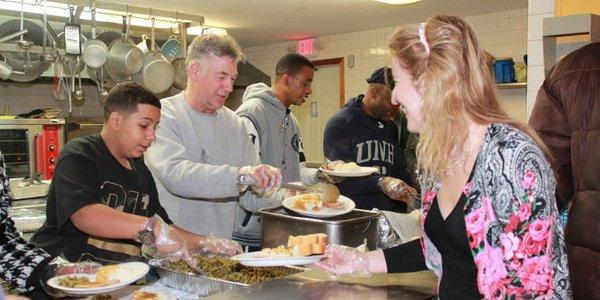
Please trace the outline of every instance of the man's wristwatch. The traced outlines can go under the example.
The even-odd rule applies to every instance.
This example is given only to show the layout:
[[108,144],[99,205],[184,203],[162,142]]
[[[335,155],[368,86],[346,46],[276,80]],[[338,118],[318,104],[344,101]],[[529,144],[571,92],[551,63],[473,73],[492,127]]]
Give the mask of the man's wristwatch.
[[145,245],[150,245],[154,244],[155,240],[156,240],[154,232],[154,226],[157,220],[153,218],[149,218],[144,224],[142,230],[135,234],[133,238],[134,240],[135,241]]

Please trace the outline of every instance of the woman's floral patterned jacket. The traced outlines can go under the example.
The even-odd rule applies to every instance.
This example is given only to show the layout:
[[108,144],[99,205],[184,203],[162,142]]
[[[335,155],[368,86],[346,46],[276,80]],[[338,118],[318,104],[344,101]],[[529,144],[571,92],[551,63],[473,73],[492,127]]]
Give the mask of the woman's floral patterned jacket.
[[[504,124],[492,124],[488,128],[474,168],[472,179],[466,185],[463,191],[467,197],[464,211],[467,236],[477,269],[477,287],[483,299],[571,299],[571,292],[563,232],[557,221],[557,209],[555,201],[555,179],[551,168],[542,151],[529,136],[519,130]],[[423,178],[421,182],[423,192],[421,225],[423,226],[433,199],[440,188],[439,180]],[[431,241],[423,234],[422,245],[428,267],[441,278],[442,271],[441,256]]]

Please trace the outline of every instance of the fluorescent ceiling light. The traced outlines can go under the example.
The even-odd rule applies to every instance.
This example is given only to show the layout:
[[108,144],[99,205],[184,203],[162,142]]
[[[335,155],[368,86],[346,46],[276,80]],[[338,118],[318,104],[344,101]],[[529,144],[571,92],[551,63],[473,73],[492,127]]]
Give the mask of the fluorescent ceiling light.
[[227,30],[223,28],[212,27],[200,26],[195,26],[193,27],[188,27],[186,31],[189,35],[213,34],[220,35],[227,35]]
[[[21,11],[22,7],[24,12],[39,14],[43,14],[44,10],[43,1],[35,0],[23,0],[23,7],[20,0],[0,0],[0,10]],[[105,9],[96,9],[96,21],[111,23],[122,24],[122,18],[126,12],[122,11],[109,10]],[[62,17],[66,19],[70,17],[69,12],[69,8],[67,4],[46,1],[46,13],[51,16]],[[128,13],[131,17],[131,26],[152,27],[151,18],[150,14]],[[170,28],[178,22],[192,22],[191,20],[179,19],[157,16],[151,16],[155,18],[155,28]],[[81,20],[91,20],[91,14],[90,7],[85,7],[80,16]]]
[[420,0],[374,0],[372,1],[378,2],[395,5],[403,5],[410,4],[422,1]]

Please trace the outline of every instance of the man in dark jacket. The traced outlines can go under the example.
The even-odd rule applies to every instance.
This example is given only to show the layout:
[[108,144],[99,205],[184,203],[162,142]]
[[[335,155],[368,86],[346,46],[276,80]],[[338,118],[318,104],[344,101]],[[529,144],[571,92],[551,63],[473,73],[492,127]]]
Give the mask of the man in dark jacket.
[[532,127],[537,130],[556,162],[557,168],[557,199],[559,207],[570,207],[566,232],[567,252],[574,299],[600,299],[600,240],[599,236],[600,224],[600,153],[597,149],[600,145],[600,43],[592,43],[568,55],[553,67],[538,94],[529,122]]
[[393,191],[407,187],[405,183],[412,184],[412,177],[407,170],[403,153],[398,146],[398,130],[396,125],[390,118],[390,112],[399,108],[391,103],[390,99],[393,86],[393,81],[390,68],[379,68],[366,80],[369,85],[366,95],[360,95],[350,100],[343,108],[330,119],[325,129],[324,138],[324,148],[325,156],[330,160],[341,160],[347,162],[354,162],[361,166],[371,166],[378,167],[381,173],[364,177],[348,178],[338,185],[341,193],[356,202],[357,208],[368,209],[376,208],[390,211],[405,212],[407,208],[405,201],[410,200],[399,196]]

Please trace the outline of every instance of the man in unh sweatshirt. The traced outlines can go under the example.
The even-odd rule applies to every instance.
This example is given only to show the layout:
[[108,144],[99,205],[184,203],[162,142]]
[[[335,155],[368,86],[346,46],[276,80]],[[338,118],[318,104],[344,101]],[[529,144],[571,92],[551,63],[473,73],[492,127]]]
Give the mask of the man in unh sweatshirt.
[[[279,205],[283,197],[282,190],[262,197],[254,191],[262,189],[273,189],[281,184],[280,170],[267,165],[261,165],[259,156],[248,136],[245,126],[236,114],[223,105],[233,88],[233,84],[237,76],[237,62],[244,57],[240,47],[230,35],[202,35],[195,38],[190,46],[186,59],[187,75],[187,86],[184,91],[174,96],[162,99],[161,123],[157,131],[156,141],[146,154],[146,161],[156,180],[161,203],[175,224],[198,234],[212,234],[228,239],[232,238],[245,246],[260,247],[260,224],[255,213],[260,208]],[[255,184],[247,188],[252,180]]]

